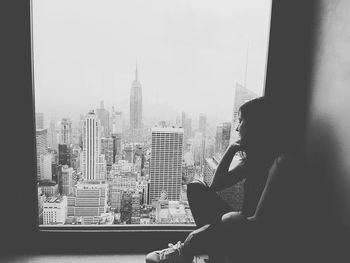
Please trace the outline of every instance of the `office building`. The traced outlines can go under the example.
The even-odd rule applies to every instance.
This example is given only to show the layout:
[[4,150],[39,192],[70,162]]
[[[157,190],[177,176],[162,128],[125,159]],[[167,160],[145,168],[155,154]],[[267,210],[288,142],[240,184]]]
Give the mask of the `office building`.
[[72,123],[70,119],[64,118],[63,118],[61,122],[60,139],[60,144],[66,144],[68,145],[72,143]]
[[130,94],[130,130],[131,136],[133,141],[136,141],[141,138],[139,138],[142,127],[142,88],[141,84],[138,79],[138,70],[136,67],[135,74],[135,78],[133,82],[132,83]]
[[113,163],[117,162],[116,161],[116,155],[121,155],[122,151],[122,134],[112,134],[113,144]]
[[67,165],[63,165],[61,168],[61,171],[58,182],[59,188],[59,193],[60,191],[61,195],[65,195],[67,196],[73,194],[74,190],[74,186],[76,182],[76,173],[73,169],[72,167],[68,167]]
[[122,134],[123,128],[123,123],[122,112],[120,111],[114,111],[114,109],[113,107],[112,114],[112,122],[111,133],[114,134]]
[[206,131],[207,119],[206,115],[202,114],[200,114],[199,117],[199,133],[200,131],[205,138],[206,135]]
[[40,155],[40,180],[52,180],[52,155],[48,153],[46,154]]
[[107,137],[109,138],[102,138],[101,141],[101,152],[105,157],[106,162],[107,166],[111,166],[113,163],[113,138]]
[[131,224],[132,210],[132,203],[133,199],[132,196],[134,192],[130,191],[123,191],[121,203],[121,211],[120,209],[121,215],[121,222],[125,224]]
[[58,184],[56,182],[48,180],[44,180],[46,181],[40,181],[39,184],[39,190],[37,191],[41,192],[47,197],[57,196],[59,192],[58,188]]
[[169,127],[165,128],[156,127],[152,129],[152,140],[150,172],[150,202],[158,200],[164,194],[168,200],[174,200],[176,201],[180,200],[182,169],[183,142],[184,130],[181,128],[171,128]]
[[230,144],[231,128],[231,123],[227,122],[226,122],[221,125],[217,127],[216,134],[216,148],[215,146],[216,153],[218,153],[223,154],[229,145]]
[[104,103],[103,99],[100,103],[100,108],[97,108],[96,110],[96,114],[98,118],[100,121],[100,136],[103,137],[109,137],[110,135],[110,115],[107,109],[104,108]]
[[52,197],[47,199],[43,204],[43,224],[45,225],[58,224],[64,224],[67,217],[67,197],[65,196],[60,196],[58,197]]
[[35,115],[36,129],[39,130],[44,129],[44,114],[41,112],[36,112]]
[[108,191],[108,195],[109,199],[108,200],[110,204],[111,210],[116,212],[119,213],[121,208],[121,202],[123,190],[119,187],[119,185],[113,182],[109,183]]
[[81,168],[85,180],[104,180],[106,176],[106,162],[104,156],[105,155],[101,155],[101,140],[100,142],[101,134],[100,136],[101,131],[100,122],[95,113],[92,110],[85,118],[83,125],[83,144],[82,159]]
[[133,144],[126,144],[124,148],[125,160],[129,162],[130,163],[134,163],[134,158],[135,148]]
[[71,149],[70,145],[66,144],[59,144],[58,147],[58,164],[62,165],[66,165],[71,166],[72,153],[72,149]]
[[78,182],[74,188],[74,192],[72,196],[68,196],[68,216],[82,217],[83,224],[93,224],[99,222],[101,214],[106,213],[107,209],[107,196],[108,186],[106,182],[98,180],[100,181],[92,181]]
[[133,193],[132,196],[132,204],[131,209],[132,207],[131,216],[131,224],[140,224],[140,219],[141,201],[141,195],[138,193]]
[[52,119],[50,122],[49,128],[48,131],[48,147],[52,148],[50,149],[58,150],[59,134],[57,127],[57,123],[56,119]]
[[40,156],[46,154],[47,152],[47,129],[37,129],[36,132],[36,148],[37,166],[37,177],[39,181],[41,178]]

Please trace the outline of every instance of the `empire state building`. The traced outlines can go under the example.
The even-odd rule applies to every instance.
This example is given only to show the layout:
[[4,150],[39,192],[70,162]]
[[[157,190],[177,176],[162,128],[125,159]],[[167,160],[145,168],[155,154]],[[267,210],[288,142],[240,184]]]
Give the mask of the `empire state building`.
[[130,95],[130,129],[131,135],[133,139],[138,139],[139,137],[142,126],[142,91],[141,84],[138,79],[138,72],[136,67],[135,74],[135,79],[132,83]]

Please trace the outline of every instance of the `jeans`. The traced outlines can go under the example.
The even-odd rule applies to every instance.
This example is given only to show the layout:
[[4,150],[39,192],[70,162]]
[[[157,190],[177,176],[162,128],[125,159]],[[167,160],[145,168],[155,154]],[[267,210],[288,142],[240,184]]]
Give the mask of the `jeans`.
[[231,207],[224,201],[221,198],[216,192],[209,188],[207,184],[198,180],[197,180],[187,185],[187,194],[189,205],[197,227],[197,229],[191,233],[189,235],[184,242],[184,253],[191,256],[203,254],[209,254],[210,261],[216,263],[223,262],[223,257],[222,250],[226,242],[227,232],[221,221],[222,216],[225,214],[233,211]]

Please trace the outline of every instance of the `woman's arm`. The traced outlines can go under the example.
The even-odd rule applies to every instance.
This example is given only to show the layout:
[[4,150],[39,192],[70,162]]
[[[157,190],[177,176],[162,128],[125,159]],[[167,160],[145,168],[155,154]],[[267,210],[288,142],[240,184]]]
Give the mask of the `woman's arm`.
[[240,164],[231,170],[229,170],[230,165],[234,156],[237,152],[241,150],[239,144],[236,143],[229,146],[222,158],[215,172],[212,183],[210,187],[212,189],[215,191],[219,191],[227,188],[235,184],[245,178],[246,174],[245,168],[243,164]]
[[290,181],[291,179],[293,182],[293,173],[296,165],[293,163],[293,159],[289,156],[284,154],[276,158],[269,171],[267,180],[263,191],[259,201],[254,215],[251,219],[261,221],[269,221],[277,215],[285,213],[280,209],[285,206],[289,207],[289,205],[285,203],[286,199],[286,194],[288,198],[288,189],[295,189]]

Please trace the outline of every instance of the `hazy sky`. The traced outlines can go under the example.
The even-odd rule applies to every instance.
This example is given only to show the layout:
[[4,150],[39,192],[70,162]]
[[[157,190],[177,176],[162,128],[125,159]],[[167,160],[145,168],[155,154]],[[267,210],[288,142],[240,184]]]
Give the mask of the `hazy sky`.
[[136,61],[138,65],[139,79],[142,85],[144,112],[145,117],[153,116],[162,119],[184,111],[194,116],[203,113],[207,114],[209,119],[213,117],[224,120],[230,121],[232,114],[235,82],[244,83],[247,47],[249,47],[247,83],[248,88],[261,95],[264,81],[270,18],[271,0],[124,0],[33,0],[33,11],[34,66],[36,111],[42,111],[48,116],[75,116],[97,107],[103,98],[107,108],[114,106],[128,116],[130,89],[134,76]]

